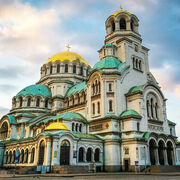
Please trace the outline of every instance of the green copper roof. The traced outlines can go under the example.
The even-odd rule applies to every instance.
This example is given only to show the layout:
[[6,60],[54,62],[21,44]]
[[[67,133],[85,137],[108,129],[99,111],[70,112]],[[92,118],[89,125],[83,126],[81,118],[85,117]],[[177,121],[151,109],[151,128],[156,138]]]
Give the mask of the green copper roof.
[[151,133],[151,132],[145,132],[143,136],[147,141],[149,137]]
[[127,94],[131,94],[141,91],[141,90],[143,86],[144,85],[138,85],[140,86],[135,86],[131,88]]
[[16,96],[17,97],[21,95],[23,96],[30,95],[34,96],[39,95],[45,97],[51,97],[51,93],[50,89],[46,86],[41,84],[35,84],[37,85],[32,85],[25,88],[20,91]]
[[16,121],[15,117],[11,115],[7,115],[8,119],[9,119],[9,123],[12,124],[16,123]]
[[34,118],[36,116],[34,114],[28,113],[21,113],[15,116],[16,118],[21,117],[25,117]]
[[110,43],[104,45],[107,47],[116,46],[114,44]]
[[141,118],[141,115],[137,112],[134,110],[128,110],[123,112],[122,112],[120,116],[120,118],[128,117],[131,116],[139,118]]
[[118,69],[121,64],[123,64],[121,61],[113,57],[107,57],[103,59],[102,60],[96,63],[92,69],[92,70],[97,69]]
[[173,122],[169,120],[168,120],[168,123],[171,125],[175,126],[177,124]]
[[118,116],[114,114],[108,114],[104,116],[106,118],[111,117],[114,118],[112,117],[117,118],[118,118]]
[[85,134],[77,132],[75,132],[73,131],[72,133],[74,137],[80,138],[83,139],[87,139],[98,140],[102,140],[100,138],[94,135],[90,134]]
[[77,84],[72,87],[67,91],[66,96],[69,96],[76,93],[77,92],[81,92],[82,90],[86,90],[86,82],[85,81],[81,83],[79,83]]

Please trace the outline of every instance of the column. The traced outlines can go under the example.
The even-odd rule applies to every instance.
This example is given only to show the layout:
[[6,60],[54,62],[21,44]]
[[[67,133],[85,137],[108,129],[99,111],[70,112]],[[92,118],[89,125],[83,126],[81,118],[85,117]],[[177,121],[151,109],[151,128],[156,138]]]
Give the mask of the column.
[[155,157],[156,165],[159,165],[159,160],[158,147],[156,146],[154,150],[155,152]]
[[130,20],[127,20],[126,23],[126,28],[127,30],[131,30],[130,25]]
[[50,157],[51,158],[52,151],[51,150],[51,140],[50,139],[46,139],[46,147],[44,157],[45,155],[44,159],[45,157],[44,161],[44,165],[48,165],[47,166],[51,164],[50,159],[51,161]]
[[163,151],[164,161],[164,165],[168,165],[167,154],[167,148],[165,146]]
[[88,151],[84,150],[83,158],[84,162],[87,162],[86,157],[87,152]]
[[95,162],[94,157],[94,151],[92,151],[91,158],[92,162]]
[[115,21],[115,30],[119,31],[120,29],[119,21]]

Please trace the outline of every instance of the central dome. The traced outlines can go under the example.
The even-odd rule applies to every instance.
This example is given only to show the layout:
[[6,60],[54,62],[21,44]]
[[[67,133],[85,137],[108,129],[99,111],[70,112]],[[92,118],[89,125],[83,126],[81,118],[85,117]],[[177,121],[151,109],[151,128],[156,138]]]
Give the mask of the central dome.
[[45,63],[48,64],[49,62],[53,63],[59,60],[60,61],[62,62],[66,60],[71,61],[69,62],[78,61],[79,63],[83,63],[88,66],[88,63],[83,57],[76,53],[68,50],[68,51],[58,53],[49,58],[47,62]]

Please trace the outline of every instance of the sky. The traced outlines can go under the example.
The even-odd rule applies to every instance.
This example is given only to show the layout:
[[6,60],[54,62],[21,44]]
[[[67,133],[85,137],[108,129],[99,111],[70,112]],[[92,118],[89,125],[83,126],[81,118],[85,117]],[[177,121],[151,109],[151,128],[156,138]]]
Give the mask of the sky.
[[66,45],[70,44],[72,51],[76,52],[82,56],[93,66],[99,60],[97,51],[103,46],[105,35],[105,20],[114,12],[120,10],[120,6],[134,14],[139,18],[139,31],[143,39],[142,45],[150,49],[149,54],[149,60],[150,70],[153,74],[158,82],[167,100],[167,113],[168,119],[176,123],[176,128],[177,136],[180,137],[180,56],[180,0],[89,0],[0,0],[0,117],[8,113],[11,108],[12,99],[20,90],[29,85],[36,83],[40,77],[40,68],[53,54],[66,50]]

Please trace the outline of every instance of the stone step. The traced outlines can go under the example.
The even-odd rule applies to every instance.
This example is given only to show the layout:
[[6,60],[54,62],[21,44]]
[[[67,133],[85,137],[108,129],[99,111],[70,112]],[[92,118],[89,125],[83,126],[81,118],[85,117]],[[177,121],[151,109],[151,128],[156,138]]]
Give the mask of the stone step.
[[146,172],[149,172],[149,168],[150,168],[150,172],[153,173],[157,173],[172,172],[180,172],[180,166],[176,165],[171,166],[167,165],[162,166],[164,165],[153,165],[151,166],[146,168]]

